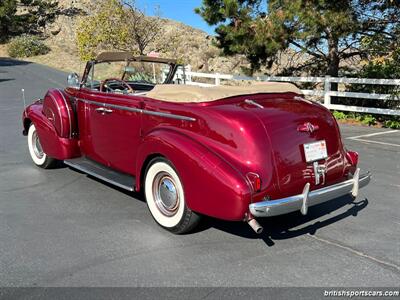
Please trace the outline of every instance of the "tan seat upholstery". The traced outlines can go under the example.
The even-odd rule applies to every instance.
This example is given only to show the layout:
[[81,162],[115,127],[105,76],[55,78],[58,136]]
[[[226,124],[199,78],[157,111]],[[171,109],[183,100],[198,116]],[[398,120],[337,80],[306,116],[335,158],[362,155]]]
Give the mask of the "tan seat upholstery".
[[302,94],[302,92],[294,85],[290,83],[266,82],[258,83],[245,86],[226,86],[204,87],[185,85],[174,85],[170,84],[162,85],[156,85],[153,90],[147,92],[146,97],[171,102],[193,103],[204,102],[208,102],[235,96],[244,95],[251,95],[263,93],[291,93]]

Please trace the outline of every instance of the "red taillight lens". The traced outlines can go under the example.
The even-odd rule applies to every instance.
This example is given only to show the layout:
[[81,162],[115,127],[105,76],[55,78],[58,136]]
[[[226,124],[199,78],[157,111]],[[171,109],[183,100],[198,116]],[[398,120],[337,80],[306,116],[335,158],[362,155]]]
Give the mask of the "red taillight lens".
[[250,182],[254,191],[257,192],[259,192],[261,189],[261,180],[258,174],[250,172],[246,176]]
[[357,152],[353,151],[347,151],[346,156],[351,165],[356,166],[358,163],[359,154]]

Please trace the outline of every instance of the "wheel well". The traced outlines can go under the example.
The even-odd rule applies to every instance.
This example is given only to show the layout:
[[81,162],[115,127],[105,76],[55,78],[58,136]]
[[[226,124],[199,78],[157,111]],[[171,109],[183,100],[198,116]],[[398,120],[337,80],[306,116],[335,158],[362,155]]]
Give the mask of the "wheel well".
[[154,159],[158,157],[162,158],[166,158],[165,156],[159,153],[155,153],[153,154],[152,154],[147,157],[146,158],[142,165],[140,173],[140,189],[143,190],[144,181],[144,177],[147,169],[149,167],[149,163]]
[[27,135],[28,133],[29,128],[32,122],[29,118],[25,118],[23,122],[24,129],[23,132],[24,135]]

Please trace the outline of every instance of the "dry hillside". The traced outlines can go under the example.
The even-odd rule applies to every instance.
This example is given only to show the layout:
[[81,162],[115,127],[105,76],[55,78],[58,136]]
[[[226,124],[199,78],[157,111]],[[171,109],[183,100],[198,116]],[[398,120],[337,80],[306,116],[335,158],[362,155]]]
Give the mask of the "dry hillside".
[[[239,56],[227,58],[220,56],[220,50],[212,45],[212,37],[202,31],[186,25],[182,23],[167,19],[163,19],[163,27],[164,31],[161,37],[164,41],[156,41],[153,47],[157,48],[159,44],[165,44],[165,40],[172,41],[173,45],[166,50],[160,55],[167,57],[181,59],[186,63],[191,65],[193,71],[209,72],[232,73],[232,69],[237,73],[241,72],[239,67],[247,64],[246,58]],[[28,60],[51,66],[65,71],[82,73],[85,63],[79,60],[76,44],[76,29],[81,19],[85,17],[84,14],[75,14],[71,16],[65,15],[59,15],[54,23],[48,25],[45,31],[46,37],[44,41],[52,49],[48,54],[35,57],[28,58]],[[77,9],[81,10],[85,13],[91,13],[86,10],[94,0],[59,0],[59,6],[64,9]],[[0,56],[7,56],[6,45],[0,45]]]
[[[247,60],[242,56],[226,57],[222,56],[220,50],[211,44],[213,37],[202,31],[179,22],[167,19],[163,19],[163,33],[158,41],[155,42],[148,50],[163,48],[162,56],[166,57],[179,59],[192,66],[192,70],[202,72],[236,74],[242,73],[241,66],[248,67]],[[65,11],[80,11],[83,13],[65,13],[58,16],[55,22],[49,25],[45,30],[45,43],[52,49],[49,53],[45,55],[29,58],[28,60],[40,63],[70,72],[75,72],[81,74],[86,63],[79,60],[76,44],[76,29],[81,19],[85,17],[85,14],[90,14],[89,7],[97,2],[94,0],[58,0],[60,8]],[[270,74],[280,73],[285,67],[292,66],[297,66],[302,63],[308,58],[307,55],[300,53],[295,54],[291,49],[281,54],[270,70],[262,69]],[[360,62],[348,61],[342,63],[342,66],[357,66]],[[7,56],[6,45],[0,45],[0,56]],[[166,50],[165,46],[166,40],[170,46]]]

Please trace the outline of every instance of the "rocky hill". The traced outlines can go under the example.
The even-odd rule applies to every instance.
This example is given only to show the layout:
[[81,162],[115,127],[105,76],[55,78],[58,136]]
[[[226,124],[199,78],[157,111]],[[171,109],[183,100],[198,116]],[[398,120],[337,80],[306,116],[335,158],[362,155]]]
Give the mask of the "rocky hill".
[[[176,21],[167,19],[162,19],[162,23],[163,31],[159,39],[147,49],[149,51],[162,48],[161,56],[165,57],[178,59],[184,62],[191,65],[193,71],[197,71],[207,73],[243,74],[242,67],[250,67],[245,57],[238,55],[231,57],[225,57],[221,55],[221,50],[213,45],[213,37],[209,35],[205,32]],[[44,31],[44,41],[51,50],[48,54],[29,58],[28,60],[51,66],[69,72],[76,72],[81,75],[86,63],[79,59],[76,43],[76,30],[81,20],[91,13],[90,8],[96,5],[96,0],[58,0],[60,12],[55,21],[47,26]],[[271,69],[262,68],[259,74],[267,73],[272,74],[281,73],[284,68],[301,64],[307,59],[307,55],[300,53],[296,53],[290,49],[284,53],[281,53]],[[0,56],[7,56],[6,45],[0,45]],[[170,47],[165,48],[165,44],[169,44]]]
[[[161,56],[166,57],[179,59],[191,65],[193,71],[208,72],[231,73],[240,73],[241,69],[240,66],[247,66],[247,61],[243,56],[227,57],[220,56],[220,50],[211,44],[213,37],[202,31],[176,21],[167,19],[163,19],[163,32],[158,41],[152,46],[157,49],[160,44],[164,44],[167,40],[174,44],[167,50],[161,51]],[[48,54],[29,58],[29,60],[47,65],[70,72],[76,72],[80,75],[86,63],[79,60],[76,44],[76,30],[79,23],[84,16],[91,13],[87,8],[96,3],[94,0],[58,0],[60,9],[63,13],[57,16],[56,20],[45,28],[44,33],[45,38],[43,42],[52,49]],[[2,45],[0,48],[0,56],[6,56],[6,46]]]

